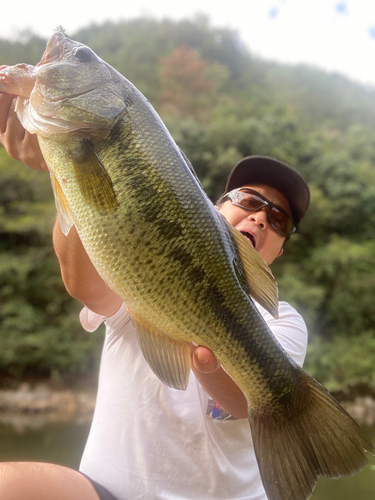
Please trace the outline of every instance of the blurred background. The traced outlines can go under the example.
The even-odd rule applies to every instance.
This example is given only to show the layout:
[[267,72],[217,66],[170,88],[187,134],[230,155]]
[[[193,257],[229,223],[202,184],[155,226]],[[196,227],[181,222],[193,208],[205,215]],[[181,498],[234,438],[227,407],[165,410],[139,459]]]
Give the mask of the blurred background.
[[[62,26],[70,37],[84,43],[136,85],[158,111],[176,141],[192,163],[208,195],[215,201],[223,191],[228,172],[241,157],[253,154],[271,155],[291,165],[303,175],[312,190],[311,206],[296,235],[286,244],[283,257],[271,266],[279,285],[280,299],[289,301],[304,317],[309,329],[309,345],[305,368],[338,398],[375,440],[375,70],[375,3],[364,0],[349,1],[311,0],[233,1],[220,7],[216,2],[139,2],[132,6],[114,2],[75,3],[68,1],[52,10],[46,1],[18,2],[3,13],[0,37],[0,64],[36,63],[41,59],[47,40],[57,26]],[[89,334],[81,329],[77,316],[81,306],[65,293],[50,239],[56,212],[48,174],[33,171],[9,157],[0,145],[0,460],[43,460],[78,467],[94,407],[97,376],[104,329]],[[312,500],[373,500],[375,491],[375,460],[353,478],[330,481],[320,479]]]

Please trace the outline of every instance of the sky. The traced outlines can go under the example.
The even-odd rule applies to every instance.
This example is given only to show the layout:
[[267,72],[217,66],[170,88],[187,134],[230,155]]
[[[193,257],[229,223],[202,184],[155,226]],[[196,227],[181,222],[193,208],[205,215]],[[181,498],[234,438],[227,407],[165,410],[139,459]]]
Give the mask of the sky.
[[108,20],[115,21],[131,19],[141,16],[146,16],[158,19],[167,18],[178,20],[186,18],[191,19],[198,14],[206,14],[212,27],[225,27],[233,29],[238,33],[240,38],[253,54],[262,58],[290,64],[304,63],[332,72],[338,72],[357,82],[375,87],[375,0],[229,0],[223,2],[216,0],[131,0],[92,0],[88,2],[84,0],[64,0],[57,2],[42,0],[10,0],[1,11],[0,38],[15,39],[23,30],[28,29],[48,39],[60,24],[73,39],[76,31],[93,23],[99,24]]

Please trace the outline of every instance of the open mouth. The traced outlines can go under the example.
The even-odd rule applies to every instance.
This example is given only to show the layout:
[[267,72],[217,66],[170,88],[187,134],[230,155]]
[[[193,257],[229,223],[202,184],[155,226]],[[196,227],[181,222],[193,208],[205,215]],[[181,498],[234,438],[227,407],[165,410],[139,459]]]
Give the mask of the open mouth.
[[240,231],[250,242],[255,249],[256,244],[255,239],[253,235],[245,231]]

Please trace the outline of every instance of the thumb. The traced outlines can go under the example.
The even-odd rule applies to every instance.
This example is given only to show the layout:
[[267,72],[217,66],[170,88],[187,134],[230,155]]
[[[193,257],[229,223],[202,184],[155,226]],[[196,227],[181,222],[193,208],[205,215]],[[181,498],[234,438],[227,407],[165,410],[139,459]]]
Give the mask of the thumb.
[[199,346],[197,347],[192,344],[191,349],[192,364],[196,370],[202,373],[213,373],[219,370],[220,366],[211,350],[205,347]]

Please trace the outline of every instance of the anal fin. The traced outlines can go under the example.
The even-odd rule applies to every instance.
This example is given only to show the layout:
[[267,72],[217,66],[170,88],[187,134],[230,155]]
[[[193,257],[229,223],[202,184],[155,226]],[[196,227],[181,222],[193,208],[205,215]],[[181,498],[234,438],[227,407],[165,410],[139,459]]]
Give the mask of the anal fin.
[[184,342],[179,342],[154,329],[140,318],[134,316],[130,313],[140,347],[145,358],[150,367],[157,377],[166,385],[173,388],[181,390],[186,390],[188,383],[191,366],[190,349],[190,343]]

